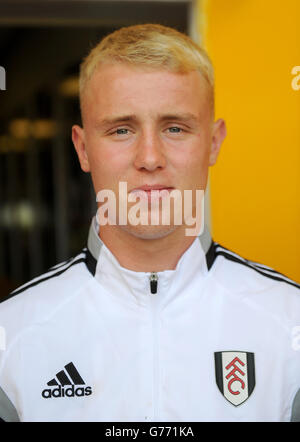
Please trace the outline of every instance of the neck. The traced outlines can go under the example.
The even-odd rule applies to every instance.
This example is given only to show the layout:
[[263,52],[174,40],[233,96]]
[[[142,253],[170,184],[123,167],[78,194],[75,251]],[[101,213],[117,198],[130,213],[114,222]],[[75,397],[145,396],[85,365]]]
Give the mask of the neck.
[[147,272],[157,272],[167,270],[174,270],[181,256],[195,240],[195,236],[186,236],[184,232],[184,226],[179,226],[173,231],[164,237],[152,239],[146,239],[137,237],[122,229],[118,226],[111,225],[101,226],[99,236],[102,241],[113,254],[121,265],[129,270]]

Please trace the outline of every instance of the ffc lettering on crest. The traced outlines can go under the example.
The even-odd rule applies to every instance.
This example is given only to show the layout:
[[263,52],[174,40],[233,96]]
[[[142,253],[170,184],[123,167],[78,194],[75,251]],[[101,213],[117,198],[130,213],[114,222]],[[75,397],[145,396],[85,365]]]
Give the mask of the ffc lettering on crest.
[[241,405],[243,403],[250,397],[255,385],[255,376],[254,353],[235,351],[214,352],[215,360],[215,364],[216,382],[219,389],[222,394],[229,402],[235,406]]

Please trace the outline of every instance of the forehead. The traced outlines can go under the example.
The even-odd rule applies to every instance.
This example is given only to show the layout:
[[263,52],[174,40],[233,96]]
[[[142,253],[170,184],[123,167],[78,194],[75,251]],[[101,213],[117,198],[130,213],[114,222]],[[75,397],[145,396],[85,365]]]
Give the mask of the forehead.
[[116,112],[120,113],[134,111],[134,112],[149,113],[156,111],[163,112],[177,111],[186,112],[192,111],[197,112],[207,111],[211,106],[211,88],[204,77],[197,70],[182,74],[163,69],[156,69],[137,66],[130,66],[123,63],[112,63],[99,66],[87,83],[82,98],[82,110],[86,117],[90,118],[97,114],[103,115]]

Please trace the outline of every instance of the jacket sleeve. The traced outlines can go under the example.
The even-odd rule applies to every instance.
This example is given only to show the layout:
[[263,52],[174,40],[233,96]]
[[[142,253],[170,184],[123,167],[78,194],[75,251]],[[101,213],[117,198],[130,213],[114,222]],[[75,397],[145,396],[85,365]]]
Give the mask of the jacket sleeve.
[[17,412],[14,406],[2,388],[0,386],[0,421],[9,422],[20,422],[20,420]]
[[300,387],[296,394],[293,401],[291,418],[291,422],[300,422]]

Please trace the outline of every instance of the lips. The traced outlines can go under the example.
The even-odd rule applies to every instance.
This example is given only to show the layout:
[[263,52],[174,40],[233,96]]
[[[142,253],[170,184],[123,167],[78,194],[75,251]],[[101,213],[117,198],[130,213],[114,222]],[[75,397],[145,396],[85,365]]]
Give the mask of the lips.
[[158,184],[154,185],[144,185],[137,188],[133,189],[130,193],[134,194],[142,199],[147,198],[149,202],[150,201],[158,200],[168,195],[174,188],[163,184]]
[[174,188],[166,185],[158,184],[156,185],[144,185],[139,187],[132,190],[132,192],[141,191],[141,190],[143,191],[150,192],[156,190],[167,190],[169,191],[173,189]]

